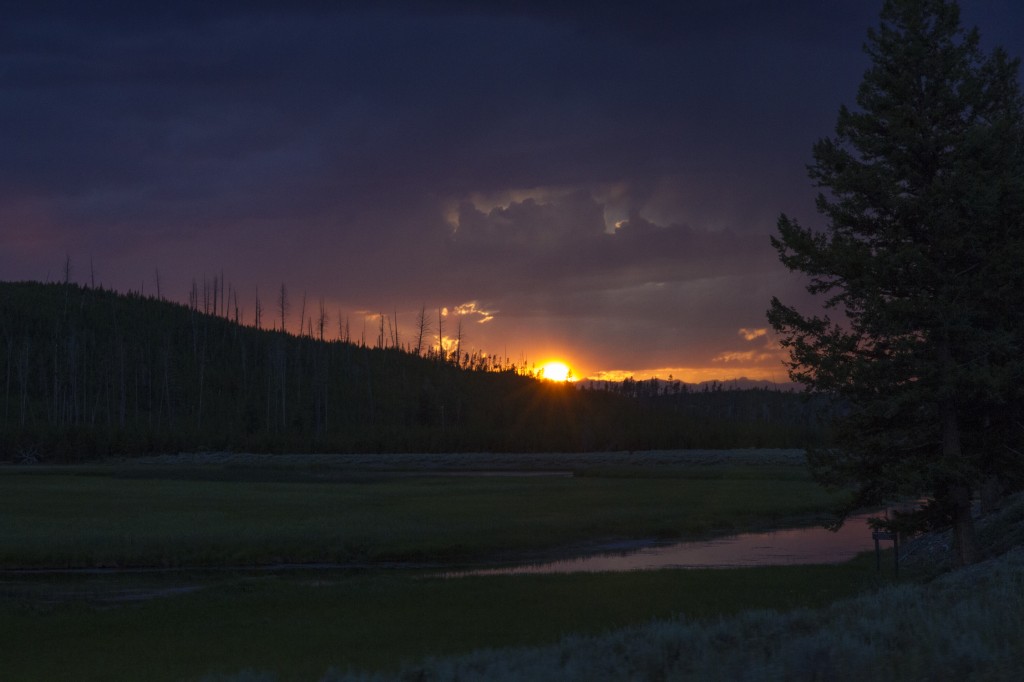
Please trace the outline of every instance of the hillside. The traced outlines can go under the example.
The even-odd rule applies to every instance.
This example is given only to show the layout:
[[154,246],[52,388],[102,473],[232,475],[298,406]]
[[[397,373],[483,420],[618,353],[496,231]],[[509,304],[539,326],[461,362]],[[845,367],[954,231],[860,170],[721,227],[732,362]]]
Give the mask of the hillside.
[[686,447],[798,447],[821,435],[816,409],[796,394],[765,390],[676,394],[652,399],[541,381],[470,358],[423,357],[401,349],[325,340],[244,326],[192,306],[74,284],[0,283],[0,459],[78,460],[117,453],[145,453],[216,449],[259,452],[508,451],[576,451]]

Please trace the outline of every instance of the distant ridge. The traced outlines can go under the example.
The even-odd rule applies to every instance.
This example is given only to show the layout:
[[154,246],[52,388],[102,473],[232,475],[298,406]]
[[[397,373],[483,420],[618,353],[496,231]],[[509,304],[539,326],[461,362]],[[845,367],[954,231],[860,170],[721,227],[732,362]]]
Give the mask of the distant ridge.
[[778,382],[767,380],[758,380],[741,377],[736,379],[718,380],[712,380],[693,383],[675,380],[671,381],[658,378],[639,380],[633,380],[629,379],[616,381],[597,379],[583,379],[575,383],[580,387],[599,390],[610,385],[621,385],[625,381],[634,381],[638,383],[653,384],[659,387],[659,392],[669,392],[680,386],[689,392],[711,390],[771,390],[787,392],[803,392],[803,387],[799,384],[788,382]]

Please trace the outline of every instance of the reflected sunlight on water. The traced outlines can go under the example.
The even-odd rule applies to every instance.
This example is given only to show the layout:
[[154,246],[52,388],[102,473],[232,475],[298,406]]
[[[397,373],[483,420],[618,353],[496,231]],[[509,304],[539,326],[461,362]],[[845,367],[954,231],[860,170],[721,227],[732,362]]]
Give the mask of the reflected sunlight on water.
[[535,564],[445,573],[448,578],[475,575],[529,574],[650,570],[669,568],[718,568],[778,565],[836,563],[847,561],[862,552],[875,549],[867,519],[880,513],[874,512],[850,517],[839,531],[831,531],[821,527],[786,529],[760,533],[748,533],[708,540],[645,547],[634,551],[603,554]]

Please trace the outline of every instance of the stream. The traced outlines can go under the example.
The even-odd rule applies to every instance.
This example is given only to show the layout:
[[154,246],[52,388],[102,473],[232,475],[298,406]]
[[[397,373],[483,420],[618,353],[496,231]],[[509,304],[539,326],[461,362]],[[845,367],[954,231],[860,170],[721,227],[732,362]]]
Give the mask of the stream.
[[[37,569],[0,571],[0,597],[55,603],[71,600],[83,600],[109,605],[184,594],[232,582],[239,575],[306,575],[329,583],[341,574],[412,569],[426,575],[456,579],[460,577],[588,572],[644,571],[661,569],[710,568],[722,569],[755,566],[835,563],[847,561],[862,552],[874,550],[874,543],[867,519],[880,512],[850,516],[841,529],[835,532],[816,526],[732,535],[709,540],[672,543],[628,542],[608,546],[602,551],[572,558],[525,563],[455,568],[428,564],[283,564],[272,566],[238,566],[175,568],[99,569]],[[890,542],[883,542],[882,548],[889,548]]]
[[[878,516],[879,512],[850,516],[839,531],[833,531],[817,526],[732,535],[704,541],[693,541],[645,546],[638,549],[621,550],[568,559],[513,566],[483,568],[443,573],[447,577],[529,574],[654,570],[669,568],[730,568],[755,566],[836,563],[845,562],[860,553],[875,549],[871,529],[867,522],[869,517]],[[882,547],[887,549],[890,543],[883,541]]]

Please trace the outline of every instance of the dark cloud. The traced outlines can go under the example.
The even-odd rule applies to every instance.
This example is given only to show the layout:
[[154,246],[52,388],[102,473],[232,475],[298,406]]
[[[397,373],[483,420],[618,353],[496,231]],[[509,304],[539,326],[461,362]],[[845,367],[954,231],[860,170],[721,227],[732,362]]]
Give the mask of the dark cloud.
[[[469,314],[478,343],[526,348],[572,343],[597,367],[711,357],[736,341],[737,329],[757,327],[771,293],[800,291],[777,264],[766,239],[780,210],[814,222],[812,195],[804,170],[813,140],[830,132],[839,103],[850,103],[867,60],[859,49],[881,3],[844,0],[601,3],[499,2],[180,2],[154,6],[145,3],[41,0],[5,6],[0,37],[0,278],[46,278],[70,254],[84,274],[91,259],[106,285],[137,289],[160,269],[165,289],[185,297],[192,278],[224,269],[242,291],[271,290],[282,281],[350,310],[398,309],[411,318],[422,304],[452,307],[469,302],[494,315]],[[987,45],[1001,42],[1019,55],[1022,11],[1016,2],[964,2],[965,20],[980,24]]]
[[678,282],[766,269],[767,240],[759,242],[734,229],[714,230],[693,228],[683,224],[658,225],[642,216],[642,208],[624,190],[614,200],[630,208],[626,219],[609,222],[610,203],[602,203],[585,190],[576,190],[545,200],[527,198],[483,211],[467,200],[459,206],[458,223],[451,238],[450,258],[465,267],[493,276],[496,289],[520,291],[557,286],[580,291],[614,289],[651,283]]

